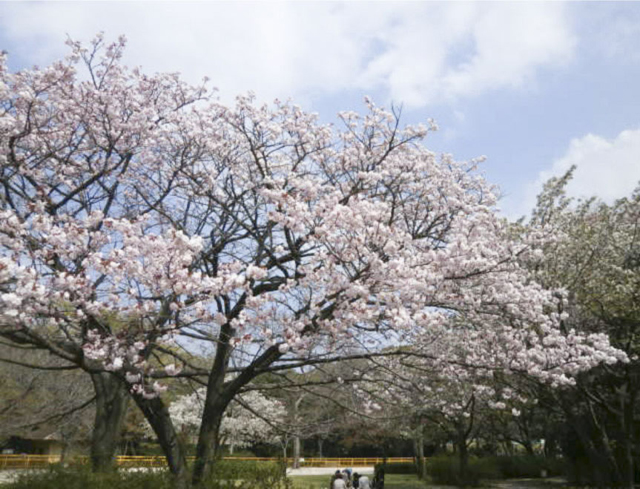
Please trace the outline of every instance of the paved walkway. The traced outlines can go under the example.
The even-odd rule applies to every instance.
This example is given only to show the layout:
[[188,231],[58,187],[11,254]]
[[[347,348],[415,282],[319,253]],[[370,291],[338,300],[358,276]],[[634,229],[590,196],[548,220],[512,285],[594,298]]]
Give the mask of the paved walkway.
[[564,479],[557,477],[551,477],[546,479],[513,479],[502,481],[493,481],[490,487],[497,489],[558,489],[563,487],[567,487]]
[[330,475],[334,474],[338,470],[342,470],[346,468],[351,468],[353,472],[357,472],[360,474],[373,474],[375,468],[371,466],[367,467],[364,467],[304,467],[297,469],[287,469],[287,475],[298,476],[323,475]]

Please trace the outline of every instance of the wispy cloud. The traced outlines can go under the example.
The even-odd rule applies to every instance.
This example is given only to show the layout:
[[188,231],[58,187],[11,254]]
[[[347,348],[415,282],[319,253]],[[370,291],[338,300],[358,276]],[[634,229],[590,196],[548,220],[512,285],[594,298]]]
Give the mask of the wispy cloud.
[[478,95],[490,90],[518,87],[531,83],[540,69],[561,64],[571,58],[576,43],[564,6],[558,3],[374,3],[214,2],[99,2],[69,3],[48,2],[1,4],[0,28],[12,51],[24,59],[43,64],[64,53],[63,41],[67,33],[75,38],[87,39],[103,29],[110,38],[124,33],[130,40],[127,61],[153,71],[180,71],[194,83],[207,74],[220,89],[223,99],[247,90],[255,90],[261,98],[288,97],[311,97],[351,90],[382,93],[382,97],[413,107]]

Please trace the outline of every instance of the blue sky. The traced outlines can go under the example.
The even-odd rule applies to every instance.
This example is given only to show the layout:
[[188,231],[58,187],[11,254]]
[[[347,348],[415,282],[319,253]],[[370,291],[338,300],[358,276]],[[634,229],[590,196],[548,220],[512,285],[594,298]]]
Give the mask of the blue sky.
[[0,2],[0,48],[9,52],[11,69],[49,62],[66,54],[65,35],[84,41],[102,30],[109,39],[124,33],[129,39],[126,62],[149,71],[181,71],[188,81],[197,82],[207,74],[225,102],[238,93],[253,89],[261,99],[290,98],[330,122],[338,110],[361,110],[363,95],[369,95],[379,104],[402,104],[406,123],[435,118],[441,129],[426,141],[432,150],[452,153],[458,160],[487,155],[483,168],[488,180],[499,185],[505,197],[500,205],[507,216],[514,217],[528,212],[543,181],[575,164],[579,166],[570,190],[573,195],[597,195],[608,201],[631,193],[640,177],[640,3],[592,2],[579,3],[545,2],[373,2],[52,2]]

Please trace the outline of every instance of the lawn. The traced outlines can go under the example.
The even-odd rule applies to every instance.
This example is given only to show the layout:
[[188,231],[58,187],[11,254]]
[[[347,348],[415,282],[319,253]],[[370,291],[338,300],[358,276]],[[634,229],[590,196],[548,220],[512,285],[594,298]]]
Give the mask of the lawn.
[[[426,487],[424,483],[418,480],[415,475],[402,475],[390,474],[385,477],[385,489],[423,489]],[[295,476],[289,477],[293,480],[295,489],[329,489],[330,475],[314,475],[312,476]]]

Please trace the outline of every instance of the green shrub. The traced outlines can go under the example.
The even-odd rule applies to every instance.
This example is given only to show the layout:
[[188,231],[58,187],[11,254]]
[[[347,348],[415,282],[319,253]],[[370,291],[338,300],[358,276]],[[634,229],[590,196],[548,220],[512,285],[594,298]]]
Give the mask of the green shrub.
[[416,465],[412,462],[404,462],[400,463],[390,463],[384,464],[380,463],[375,465],[374,472],[377,473],[380,468],[384,466],[385,474],[416,474],[417,472]]
[[[75,465],[68,467],[63,467],[59,465],[52,465],[47,470],[26,472],[20,475],[17,481],[4,486],[3,489],[158,489],[172,489],[172,476],[168,471],[159,469],[135,470],[121,470],[113,473],[101,474],[91,473],[89,465]],[[238,481],[242,481],[241,487],[250,487],[254,489],[288,489],[292,487],[291,483],[286,477],[286,469],[283,464],[272,462],[248,461],[218,461],[210,478],[203,483],[202,489],[229,489],[239,487]]]
[[251,487],[253,489],[272,489],[289,487],[289,482],[286,478],[286,464],[278,462],[235,460],[222,460],[216,462],[211,480],[207,482],[206,489],[220,489],[228,487],[235,487],[229,481],[244,480],[243,486]]
[[504,478],[540,478],[544,469],[548,476],[560,475],[564,474],[564,464],[562,460],[556,459],[547,459],[541,456],[529,455],[518,455],[514,456],[503,456],[493,457],[494,460]]
[[478,486],[482,480],[492,479],[496,479],[500,478],[500,473],[495,461],[489,458],[480,458],[470,457],[466,474],[464,478],[460,473],[459,458],[452,456],[444,456],[427,459],[427,473],[432,479],[434,483],[447,485],[468,486]]
[[94,489],[171,489],[171,475],[166,471],[123,471],[104,474],[95,474],[91,472],[88,466],[78,465],[66,468],[59,465],[52,465],[47,470],[29,471],[19,475],[17,481],[5,485],[2,489],[85,489],[89,488]]

